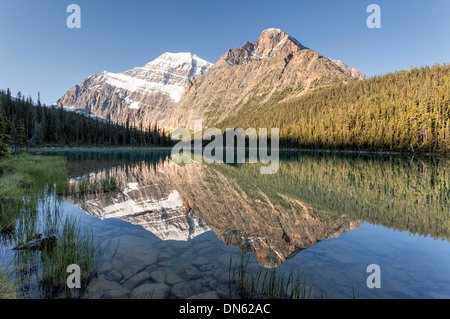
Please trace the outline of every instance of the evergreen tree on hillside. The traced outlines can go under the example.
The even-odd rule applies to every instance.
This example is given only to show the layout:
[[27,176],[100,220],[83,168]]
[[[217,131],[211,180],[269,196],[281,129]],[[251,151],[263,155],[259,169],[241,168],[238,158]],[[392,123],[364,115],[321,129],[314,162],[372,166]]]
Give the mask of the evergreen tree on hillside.
[[[3,116],[5,132],[10,134],[7,141],[16,152],[25,147],[30,146],[110,146],[114,147],[119,146],[170,146],[169,140],[164,136],[156,141],[152,136],[152,132],[144,131],[130,125],[129,118],[125,126],[111,121],[111,119],[105,120],[67,111],[64,107],[60,107],[41,105],[39,93],[37,104],[33,103],[32,97],[26,98],[20,91],[14,100],[9,89],[5,92],[0,90],[0,112]],[[157,135],[165,134],[162,130]]]
[[335,149],[381,151],[450,152],[450,65],[414,68],[409,71],[400,71],[359,81],[320,88],[296,98],[289,99],[289,95],[281,95],[262,103],[248,103],[216,125],[223,130],[229,127],[255,128],[262,127],[280,129],[280,147],[308,148],[313,149]]
[[24,124],[22,123],[24,122],[20,122],[17,131],[17,140],[18,150],[25,148],[27,145],[27,138]]
[[2,113],[0,111],[0,157],[3,157],[8,155],[9,153],[8,143],[9,137],[6,133],[7,129],[6,120]]

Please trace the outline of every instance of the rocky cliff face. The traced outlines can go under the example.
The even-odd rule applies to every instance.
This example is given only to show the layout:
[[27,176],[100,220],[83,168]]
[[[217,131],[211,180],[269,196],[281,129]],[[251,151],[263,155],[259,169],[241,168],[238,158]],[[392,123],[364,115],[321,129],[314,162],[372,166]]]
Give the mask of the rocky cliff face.
[[[216,167],[198,164],[191,164],[182,167],[166,161],[155,169],[142,165],[113,169],[122,186],[121,190],[112,196],[79,199],[68,198],[87,213],[102,218],[120,218],[134,224],[140,225],[163,240],[188,240],[210,229],[226,244],[254,254],[261,266],[272,267],[279,265],[298,252],[311,246],[322,240],[337,237],[359,226],[362,222],[343,216],[337,217],[309,206],[299,201],[280,194],[284,201],[276,203],[271,200],[262,186],[252,185],[250,189],[244,189],[232,178],[228,177]],[[93,178],[102,177],[106,172],[96,174]]]
[[[81,198],[69,197],[68,199],[90,215],[103,219],[110,218],[119,218],[131,223],[141,226],[155,235],[162,240],[169,240],[186,241],[209,230],[200,218],[193,215],[186,207],[175,186],[170,184],[150,167],[141,166],[139,167],[118,167],[114,169],[114,174],[120,184],[120,190],[112,196],[101,196],[95,195]],[[106,171],[91,175],[91,179],[100,180],[106,176]],[[74,179],[73,183],[78,182]]]
[[331,61],[341,68],[341,70],[345,72],[353,78],[354,78],[358,80],[363,80],[365,79],[365,75],[359,70],[355,68],[349,66],[344,63],[340,60],[330,59],[330,61]]
[[188,85],[198,77],[204,74],[211,64],[195,55],[190,53],[166,53],[142,67],[138,67],[119,74],[104,71],[88,78],[70,89],[56,104],[90,113],[100,117],[121,123],[125,123],[129,116],[130,124],[138,126],[142,124],[145,129],[165,119],[168,113],[180,99]]
[[243,46],[229,50],[213,65],[189,53],[167,53],[146,65],[118,74],[106,72],[92,76],[70,89],[56,104],[83,110],[105,119],[110,116],[113,121],[124,123],[129,116],[131,125],[147,127],[156,124],[169,130],[179,127],[186,127],[193,129],[194,120],[203,120],[204,127],[216,125],[240,109],[255,107],[269,101],[273,103],[298,96],[322,86],[339,81],[346,82],[364,79],[364,75],[358,70],[348,66],[341,61],[329,59],[306,47],[280,29],[271,28],[264,30],[258,40],[253,43],[246,41]]
[[277,29],[268,29],[263,31],[258,41],[251,43],[246,41],[243,46],[227,51],[204,75],[189,85],[179,104],[164,122],[167,127],[174,128],[184,126],[193,129],[193,121],[201,119],[206,126],[216,125],[241,108],[251,108],[266,103],[272,99],[271,103],[298,96],[317,88],[338,81],[347,82],[365,78],[363,74],[357,70],[349,67],[340,61],[331,60],[304,46],[281,30]]

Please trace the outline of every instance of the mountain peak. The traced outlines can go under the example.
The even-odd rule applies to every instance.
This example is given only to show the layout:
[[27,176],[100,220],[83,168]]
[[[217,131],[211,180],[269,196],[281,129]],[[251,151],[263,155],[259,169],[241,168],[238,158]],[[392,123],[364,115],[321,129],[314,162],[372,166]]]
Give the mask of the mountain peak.
[[242,47],[231,49],[220,58],[231,65],[237,65],[249,63],[258,60],[260,60],[274,56],[287,55],[306,48],[296,40],[280,29],[276,28],[270,28],[263,30],[258,40],[253,43],[246,41]]
[[283,54],[290,53],[307,48],[302,45],[295,39],[291,37],[285,32],[280,29],[276,28],[270,28],[262,31],[261,35],[256,43],[262,55],[272,56],[272,53],[280,52]]
[[198,56],[190,52],[165,52],[157,58],[154,60],[183,60],[196,59],[200,59]]
[[128,119],[142,124],[146,127],[152,126],[165,118],[167,109],[171,107],[180,100],[186,89],[196,78],[202,76],[212,64],[189,52],[183,52],[175,53],[167,52],[141,67],[136,67],[121,73],[114,73],[105,71],[99,74],[93,75],[71,88],[57,103],[76,109],[80,109],[105,119],[110,116],[112,121],[123,123]]
[[263,38],[273,38],[277,37],[282,38],[288,35],[283,31],[281,29],[275,28],[269,28],[264,30],[263,30],[261,34],[260,39]]
[[152,67],[161,63],[172,65],[173,67],[177,67],[186,64],[199,65],[207,67],[213,65],[207,61],[200,58],[196,55],[190,52],[177,52],[179,53],[166,52],[151,62],[147,63],[145,67]]

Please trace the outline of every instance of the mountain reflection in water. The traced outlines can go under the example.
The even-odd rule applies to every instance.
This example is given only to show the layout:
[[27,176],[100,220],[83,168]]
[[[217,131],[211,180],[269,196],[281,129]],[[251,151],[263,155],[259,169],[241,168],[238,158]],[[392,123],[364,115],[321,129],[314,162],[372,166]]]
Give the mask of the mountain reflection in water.
[[449,207],[449,162],[443,159],[415,159],[400,157],[357,156],[304,153],[285,153],[281,159],[279,171],[273,175],[260,175],[259,165],[251,164],[192,164],[181,166],[175,164],[168,159],[168,153],[161,152],[157,157],[125,160],[114,156],[92,168],[89,178],[98,179],[113,175],[119,182],[119,188],[115,193],[77,198],[67,198],[88,214],[102,218],[118,218],[141,226],[163,240],[187,241],[207,231],[213,231],[220,240],[230,246],[239,248],[243,253],[250,252],[255,255],[260,265],[266,267],[274,267],[280,265],[300,251],[323,240],[338,237],[351,230],[358,228],[364,221],[435,238],[448,239],[450,226]]

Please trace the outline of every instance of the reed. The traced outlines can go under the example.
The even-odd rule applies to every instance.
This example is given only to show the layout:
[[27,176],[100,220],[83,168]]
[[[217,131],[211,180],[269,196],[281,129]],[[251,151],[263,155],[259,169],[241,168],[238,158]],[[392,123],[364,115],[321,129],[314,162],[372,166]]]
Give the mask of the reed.
[[45,197],[48,191],[52,189],[60,189],[67,182],[66,161],[61,157],[35,156],[25,153],[0,160],[0,235],[7,235],[12,233],[16,224],[16,220],[23,212],[36,211],[36,206],[40,198]]
[[[58,196],[50,196],[39,203],[39,213],[32,216],[24,214],[18,219],[14,234],[14,245],[18,245],[43,236],[55,238],[54,240],[37,250],[27,249],[15,251],[15,265],[17,276],[23,284],[22,290],[30,290],[30,284],[40,291],[40,295],[46,298],[65,297],[69,298],[82,293],[89,282],[96,274],[99,254],[99,244],[94,241],[94,236],[91,230],[83,226],[79,220],[63,215]],[[68,276],[67,267],[72,264],[79,265],[81,272],[80,276],[82,288],[75,293],[67,288],[66,281]]]
[[66,191],[63,195],[70,196],[76,196],[81,197],[89,195],[100,195],[110,193],[119,189],[120,185],[116,177],[110,176],[98,178],[82,178],[78,180],[71,182],[68,186]]
[[287,274],[282,273],[275,268],[270,269],[259,267],[257,271],[248,270],[248,265],[250,257],[241,256],[239,260],[233,262],[233,257],[230,258],[229,276],[229,284],[230,298],[249,299],[308,299],[313,297],[312,289],[305,277],[300,271],[296,272],[292,271]]
[[82,289],[85,289],[88,283],[96,274],[98,261],[99,247],[95,242],[92,230],[81,226],[79,219],[66,218],[58,235],[55,247],[46,247],[41,253],[42,263],[41,286],[45,290],[46,294],[51,296],[56,293],[65,292],[66,297],[74,295],[67,286],[66,282],[68,274],[67,267],[72,264],[77,264],[80,268],[81,272],[80,276]]
[[17,281],[13,279],[13,273],[11,270],[11,261],[7,260],[4,255],[0,255],[0,299],[18,299],[18,295],[16,291],[17,289]]
[[[87,283],[96,273],[99,250],[94,238],[92,231],[83,226],[80,221],[64,216],[61,208],[62,194],[67,193],[70,184],[67,176],[65,159],[61,157],[45,156],[33,156],[26,153],[0,160],[0,239],[16,248],[33,240],[39,240],[43,236],[52,237],[52,245],[44,245],[38,249],[29,248],[13,250],[7,272],[0,266],[0,294],[7,296],[14,296],[10,288],[14,287],[20,296],[33,294],[33,291],[38,290],[39,296],[44,298],[61,297],[71,297],[75,294],[67,288],[66,279],[68,277],[67,268],[70,264],[76,264],[80,266],[82,288],[86,287]],[[103,181],[102,189],[111,190],[114,186],[115,181]],[[96,190],[97,185],[89,184],[88,191]],[[83,289],[76,291],[82,293]]]

